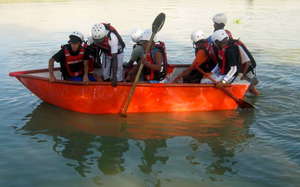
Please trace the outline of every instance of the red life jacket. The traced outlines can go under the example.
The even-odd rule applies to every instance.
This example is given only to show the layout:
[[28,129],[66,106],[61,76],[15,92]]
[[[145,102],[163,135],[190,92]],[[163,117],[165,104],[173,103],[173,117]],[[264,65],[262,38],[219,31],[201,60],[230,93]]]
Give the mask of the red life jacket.
[[121,49],[119,49],[118,54],[123,52],[123,51],[125,47],[125,43],[122,38],[120,34],[118,32],[114,27],[109,24],[111,23],[102,23],[109,32],[108,33],[106,37],[104,37],[103,41],[99,44],[96,45],[105,53],[110,56],[112,55],[111,52],[111,48],[109,44],[109,40],[111,39],[111,33],[114,33],[118,39],[119,43],[120,46],[121,44]]
[[84,68],[83,62],[85,50],[83,47],[80,47],[79,52],[78,54],[74,56],[72,55],[71,54],[68,48],[69,47],[63,46],[63,48],[65,56],[65,68],[69,76],[74,77],[79,76],[83,74],[83,66]]
[[168,65],[165,43],[160,41],[154,44],[154,45],[148,54],[146,54],[146,60],[152,64],[156,64],[155,60],[155,56],[157,52],[161,52],[162,54],[163,59],[161,69],[160,71],[156,71],[152,70],[149,68],[145,67],[144,70],[143,75],[144,73],[144,79],[148,80],[155,80],[160,81],[164,79],[166,75],[169,68],[167,67],[170,65]]

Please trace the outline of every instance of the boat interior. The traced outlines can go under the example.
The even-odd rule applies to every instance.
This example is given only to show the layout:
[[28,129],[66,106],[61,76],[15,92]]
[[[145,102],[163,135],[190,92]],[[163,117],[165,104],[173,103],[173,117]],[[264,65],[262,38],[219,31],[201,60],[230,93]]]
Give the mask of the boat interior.
[[[49,79],[49,73],[48,69],[42,69],[38,70],[32,70],[26,71],[14,72],[10,73],[10,76],[20,76],[20,75],[28,77],[29,76],[40,79]],[[170,65],[170,68],[169,66],[168,70],[169,71],[166,78],[166,83],[168,83],[175,79],[177,75],[178,75],[188,67],[190,65],[186,64],[188,65]],[[57,80],[59,81],[63,81],[63,78],[61,73],[60,68],[55,68],[54,74]]]
[[[177,83],[172,83],[173,80],[183,71],[188,67],[189,67],[189,64],[172,64],[168,69],[168,73],[164,81],[160,83],[154,83],[156,84],[145,82],[139,82],[139,85],[143,85],[152,86],[160,84],[162,84],[170,86],[194,86],[198,87],[200,84],[198,83],[182,83],[182,80]],[[36,69],[38,70],[33,70],[23,71],[13,72],[9,73],[10,76],[15,77],[24,77],[43,80],[49,80],[49,73],[48,69]],[[69,81],[63,80],[62,75],[60,71],[60,68],[55,68],[54,71],[55,76],[57,81],[56,80],[57,83],[72,84],[87,84],[87,83],[81,82]],[[89,85],[90,84],[106,84],[110,85],[112,83],[108,82],[88,82]],[[130,85],[133,83],[127,82],[120,82],[117,84],[122,85]],[[241,82],[236,82],[233,84],[247,84],[249,83]],[[203,86],[213,86],[213,84],[201,84],[202,87]]]

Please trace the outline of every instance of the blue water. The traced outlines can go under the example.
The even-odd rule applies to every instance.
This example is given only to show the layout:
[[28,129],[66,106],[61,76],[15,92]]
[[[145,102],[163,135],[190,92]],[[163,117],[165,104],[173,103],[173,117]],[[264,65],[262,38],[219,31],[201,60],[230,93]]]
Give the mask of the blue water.
[[[298,32],[300,28],[298,21],[300,2],[295,0],[277,1],[234,0],[202,2],[194,0],[182,1],[177,0],[167,1],[143,1],[131,0],[122,2],[113,0],[109,1],[49,1],[45,2],[15,1],[9,3],[0,0],[0,35],[2,39],[0,50],[0,166],[0,186],[109,186],[231,186],[300,186],[300,86],[299,82],[300,62],[300,41]],[[211,20],[212,14],[225,11],[229,18],[228,27],[235,37],[239,37],[249,46],[258,63],[257,73],[260,80],[258,88],[261,93],[259,97],[248,96],[247,100],[255,105],[257,109],[250,111],[237,111],[155,114],[131,114],[126,120],[116,115],[89,115],[67,111],[42,102],[13,78],[7,76],[9,72],[14,71],[47,67],[47,61],[67,39],[68,33],[78,29],[88,35],[91,25],[102,20],[112,22],[120,31],[128,45],[126,52],[126,60],[132,45],[129,40],[129,32],[136,27],[148,28],[156,14],[161,11],[167,13],[167,21],[159,36],[161,40],[166,41],[170,63],[190,63],[193,58],[193,50],[189,36],[192,31],[198,28],[203,29],[208,35],[212,29]],[[70,22],[70,16],[75,20]]]

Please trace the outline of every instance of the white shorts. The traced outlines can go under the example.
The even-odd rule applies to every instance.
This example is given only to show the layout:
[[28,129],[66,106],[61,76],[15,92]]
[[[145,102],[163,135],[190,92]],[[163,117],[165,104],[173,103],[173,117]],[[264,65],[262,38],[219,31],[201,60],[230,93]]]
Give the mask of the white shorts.
[[[104,80],[111,79],[112,79],[112,72],[111,65],[112,57],[105,54],[102,54],[102,70],[101,74],[102,74]],[[124,53],[121,53],[117,55],[118,64],[117,73],[117,81],[123,81],[124,76],[123,73],[123,63]]]

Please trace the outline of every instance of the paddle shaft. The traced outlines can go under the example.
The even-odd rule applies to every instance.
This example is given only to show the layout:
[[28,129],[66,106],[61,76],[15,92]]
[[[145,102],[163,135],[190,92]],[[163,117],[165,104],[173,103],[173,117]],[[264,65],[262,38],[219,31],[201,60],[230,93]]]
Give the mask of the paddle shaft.
[[[126,113],[130,103],[134,94],[137,83],[139,81],[142,70],[144,66],[144,63],[143,65],[142,60],[140,60],[140,65],[136,75],[133,83],[128,96],[126,102],[125,100],[124,106],[123,106],[120,114],[122,115],[120,116],[126,117]],[[150,40],[147,45],[146,47],[145,54],[145,55],[150,51],[153,40],[156,33],[152,33]]]
[[[244,108],[254,108],[254,106],[253,106],[249,103],[243,100],[244,99],[239,99],[236,97],[229,91],[225,88],[223,87],[219,87],[219,89],[223,91],[223,92],[234,100],[239,106],[239,107]],[[217,81],[210,76],[208,76],[206,77],[214,83],[217,84]],[[201,71],[197,69],[200,73],[204,75],[205,74]]]
[[[239,103],[239,99],[237,98],[225,88],[223,87],[218,88],[221,89],[224,93],[230,97],[238,103]],[[217,81],[210,76],[207,77],[207,78],[216,84],[217,84]]]

